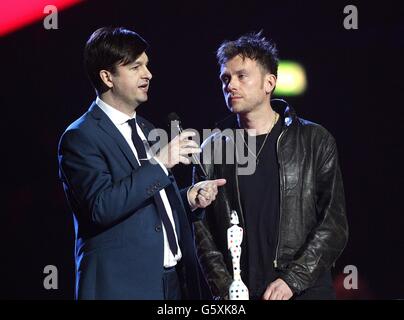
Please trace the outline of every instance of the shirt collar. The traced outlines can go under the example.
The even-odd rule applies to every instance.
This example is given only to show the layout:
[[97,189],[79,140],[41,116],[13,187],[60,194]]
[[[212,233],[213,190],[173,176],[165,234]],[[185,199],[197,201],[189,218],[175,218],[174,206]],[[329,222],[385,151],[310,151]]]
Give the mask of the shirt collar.
[[96,104],[105,112],[112,122],[116,125],[121,125],[125,123],[129,120],[133,118],[137,119],[136,118],[136,111],[133,116],[134,117],[130,117],[126,114],[118,110],[105,102],[98,97],[96,99]]

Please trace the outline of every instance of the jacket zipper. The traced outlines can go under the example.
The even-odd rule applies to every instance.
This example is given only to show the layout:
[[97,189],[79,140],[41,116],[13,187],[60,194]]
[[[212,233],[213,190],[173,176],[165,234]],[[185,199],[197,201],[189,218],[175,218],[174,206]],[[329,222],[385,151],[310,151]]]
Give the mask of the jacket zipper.
[[[276,247],[275,256],[275,260],[273,261],[274,265],[274,269],[278,267],[278,253],[280,238],[280,231],[282,212],[282,204],[284,181],[283,182],[284,177],[283,172],[282,172],[280,174],[280,200],[279,211],[278,232],[277,243]],[[287,129],[283,130],[280,135],[279,138],[278,136],[276,148],[278,160],[280,171],[282,171],[281,161],[279,155],[279,142],[281,138],[286,131]]]

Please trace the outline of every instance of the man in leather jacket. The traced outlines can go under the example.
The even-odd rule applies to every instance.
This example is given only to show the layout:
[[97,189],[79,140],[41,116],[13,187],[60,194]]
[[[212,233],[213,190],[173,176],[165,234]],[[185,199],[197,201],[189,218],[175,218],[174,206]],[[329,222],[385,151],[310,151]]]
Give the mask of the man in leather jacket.
[[[270,99],[276,83],[278,61],[276,46],[259,33],[245,35],[234,41],[225,41],[217,51],[221,82],[226,103],[232,115],[219,124],[218,129],[228,129],[211,135],[203,144],[203,164],[207,177],[203,177],[195,166],[194,171],[194,184],[203,178],[212,179],[225,178],[227,182],[219,191],[212,205],[206,209],[204,220],[194,223],[199,261],[212,294],[216,298],[226,299],[232,280],[232,261],[227,242],[227,229],[231,227],[230,219],[232,209],[237,212],[241,226],[244,230],[241,257],[241,274],[249,289],[251,299],[277,300],[298,299],[335,299],[330,270],[346,245],[348,233],[343,185],[335,140],[329,132],[321,126],[298,117],[293,109],[284,100]],[[230,146],[235,154],[250,153],[256,164],[254,173],[246,175],[241,173],[242,166],[237,162],[225,161],[223,156]],[[246,140],[252,137],[256,138],[256,152],[252,152]],[[240,131],[244,144],[237,143]],[[221,160],[222,164],[217,164],[217,159]]]

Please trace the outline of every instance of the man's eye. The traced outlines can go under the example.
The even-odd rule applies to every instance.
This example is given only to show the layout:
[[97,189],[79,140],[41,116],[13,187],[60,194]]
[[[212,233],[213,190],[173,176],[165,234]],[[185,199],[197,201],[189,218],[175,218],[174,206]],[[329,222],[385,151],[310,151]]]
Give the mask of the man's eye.
[[246,75],[244,74],[240,74],[239,77],[239,79],[241,79],[245,78]]
[[139,65],[136,65],[131,68],[131,69],[135,70],[139,68]]

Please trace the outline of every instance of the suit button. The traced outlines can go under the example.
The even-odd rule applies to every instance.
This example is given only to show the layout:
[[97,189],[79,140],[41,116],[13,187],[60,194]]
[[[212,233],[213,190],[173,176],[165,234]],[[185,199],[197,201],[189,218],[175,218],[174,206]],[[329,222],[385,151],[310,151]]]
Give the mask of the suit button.
[[161,232],[161,228],[162,229],[160,225],[159,225],[155,227],[155,231],[157,232]]

